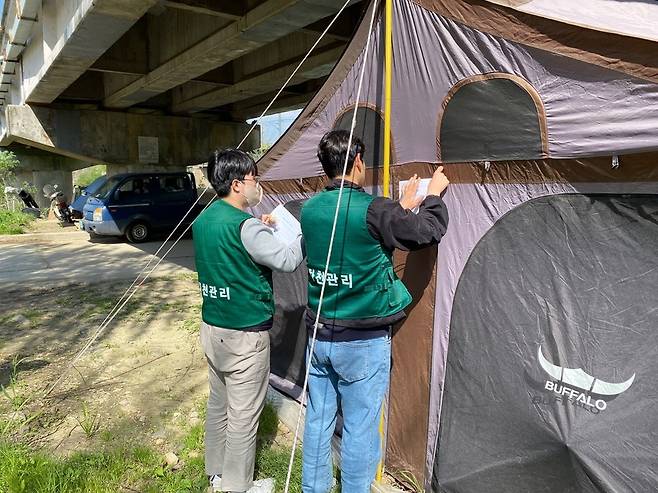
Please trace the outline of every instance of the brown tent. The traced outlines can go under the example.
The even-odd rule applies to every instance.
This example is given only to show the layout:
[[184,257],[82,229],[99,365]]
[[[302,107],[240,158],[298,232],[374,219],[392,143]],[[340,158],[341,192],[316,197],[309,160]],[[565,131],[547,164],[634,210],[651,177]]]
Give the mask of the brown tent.
[[[391,196],[398,196],[398,183],[416,173],[426,178],[442,162],[452,183],[445,196],[451,215],[449,230],[439,248],[395,256],[398,273],[415,297],[405,322],[395,329],[387,430],[386,468],[391,473],[409,472],[429,491],[652,491],[658,487],[655,449],[658,438],[658,415],[652,410],[658,400],[658,337],[658,165],[658,3],[652,1],[582,0],[576,5],[565,0],[495,1],[473,0],[395,0]],[[323,133],[333,128],[349,128],[352,112],[358,106],[356,134],[366,143],[371,192],[381,194],[383,141],[383,21],[368,33],[368,14],[323,87],[288,131],[259,162],[266,191],[261,213],[283,202],[295,214],[303,200],[322,189],[324,179],[314,151]],[[277,310],[273,340],[272,383],[297,398],[303,381],[305,268],[275,278]],[[359,101],[355,101],[358,76],[365,62],[365,86]],[[370,55],[364,59],[366,42],[371,41]]]

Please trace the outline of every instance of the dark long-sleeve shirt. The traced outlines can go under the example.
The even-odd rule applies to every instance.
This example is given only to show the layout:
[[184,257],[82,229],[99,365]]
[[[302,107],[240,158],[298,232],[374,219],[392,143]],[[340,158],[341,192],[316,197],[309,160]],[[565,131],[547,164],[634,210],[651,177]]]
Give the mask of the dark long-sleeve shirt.
[[[366,217],[368,232],[387,250],[392,251],[396,248],[407,251],[417,250],[440,242],[447,229],[448,223],[448,212],[445,204],[439,196],[428,195],[420,205],[417,214],[405,209],[396,201],[383,197],[376,197],[369,206]],[[317,337],[321,340],[349,340],[379,337],[387,332],[389,326],[403,319],[407,315],[402,311],[387,317],[352,320],[337,320],[320,317]],[[307,327],[312,331],[316,314],[307,308],[306,319]],[[340,180],[335,180],[327,186],[325,190],[334,190],[340,188]],[[364,190],[360,186],[346,181],[343,187]]]

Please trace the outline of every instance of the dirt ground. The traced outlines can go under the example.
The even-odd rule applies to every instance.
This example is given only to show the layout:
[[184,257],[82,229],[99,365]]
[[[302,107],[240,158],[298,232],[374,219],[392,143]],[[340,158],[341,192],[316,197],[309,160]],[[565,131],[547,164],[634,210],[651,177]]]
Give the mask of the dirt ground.
[[[130,285],[130,279],[100,284],[62,284],[34,289],[0,287],[0,386],[5,389],[0,393],[0,435],[62,457],[81,451],[109,450],[143,444],[164,454],[178,451],[186,432],[203,421],[203,408],[207,395],[207,368],[199,341],[200,301],[196,273],[181,273],[147,280],[78,362],[66,372],[59,385],[45,398],[44,393],[65,371]],[[282,423],[278,423],[272,442],[277,448],[290,448],[294,434]],[[384,483],[395,483],[387,476]]]
[[147,281],[48,397],[42,397],[43,391],[55,382],[100,324],[130,283],[125,281],[101,285],[81,285],[31,290],[2,290],[2,309],[0,316],[0,382],[5,388],[4,395],[0,395],[0,422],[20,424],[20,440],[63,454],[76,450],[94,449],[105,443],[150,443],[164,451],[179,438],[183,425],[199,422],[199,411],[207,394],[206,365],[198,340],[200,304],[195,274],[183,274]]
[[77,223],[61,225],[53,216],[48,218],[38,219],[30,223],[27,227],[25,233],[37,233],[60,232],[73,231],[78,229]]

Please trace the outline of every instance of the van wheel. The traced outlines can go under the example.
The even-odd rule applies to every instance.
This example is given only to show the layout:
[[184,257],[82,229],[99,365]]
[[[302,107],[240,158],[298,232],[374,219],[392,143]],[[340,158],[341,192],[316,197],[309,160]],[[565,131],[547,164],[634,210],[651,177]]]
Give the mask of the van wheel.
[[127,240],[131,243],[141,243],[147,241],[150,233],[148,225],[144,222],[139,221],[133,223],[127,228],[126,233]]

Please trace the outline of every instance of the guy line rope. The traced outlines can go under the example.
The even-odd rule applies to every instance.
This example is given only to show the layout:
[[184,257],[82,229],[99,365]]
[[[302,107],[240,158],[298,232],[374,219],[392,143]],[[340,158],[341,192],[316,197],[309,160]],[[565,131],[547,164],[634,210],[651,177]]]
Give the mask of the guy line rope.
[[[147,272],[142,280],[138,281],[164,247],[191,212],[203,196],[211,188],[209,184],[199,195],[197,199],[150,259],[131,284],[125,291],[89,340],[62,372],[57,380],[45,391],[44,398],[52,393],[63,379],[114,319],[118,313],[134,295],[138,288],[142,285],[187,232],[192,225],[194,220],[185,229],[162,256],[151,270]],[[261,114],[254,122],[247,133],[239,143],[237,149],[242,146],[248,137],[299,70],[303,64],[327,33],[351,0],[346,0],[341,8],[335,15],[327,26],[281,87]],[[202,212],[217,198],[213,197],[205,206]]]
[[[367,64],[371,35],[377,10],[377,0],[372,4],[372,11],[366,45],[364,52],[356,97],[356,102],[353,113],[348,142],[334,217],[321,288],[316,315],[315,317],[311,342],[308,352],[308,358],[312,358],[315,345],[318,325],[322,307],[326,284],[327,276],[333,248],[335,235],[344,187],[345,177],[347,170],[357,115],[365,71]],[[309,377],[310,365],[307,364],[301,394],[301,400],[298,418],[294,435],[292,450],[288,468],[284,493],[288,493],[297,443],[299,434],[303,408],[306,401],[306,391]]]
[[[157,257],[200,200],[211,187],[207,186],[199,195],[197,199],[131,283],[85,345],[76,355],[61,373],[57,380],[48,388],[43,397],[49,396],[59,384],[130,300],[137,291],[157,268],[192,226],[194,220],[190,223],[161,257]],[[355,128],[358,108],[370,46],[370,39],[377,11],[377,0],[372,6],[368,35],[361,69],[345,159],[334,218],[317,311],[308,355],[313,355],[319,321],[326,285],[326,278],[332,253],[339,212],[344,188],[345,177]],[[254,122],[236,148],[240,148],[302,66],[313,51],[348,5],[351,0],[346,0],[327,26],[261,114]],[[306,401],[306,391],[308,383],[309,371],[307,366],[302,389],[300,409],[296,427],[286,480],[284,493],[288,493],[295,453],[298,440],[303,408]],[[216,199],[214,195],[204,207],[202,213]],[[159,259],[152,268],[146,272],[149,267],[155,258]],[[145,277],[139,279],[146,271]]]

